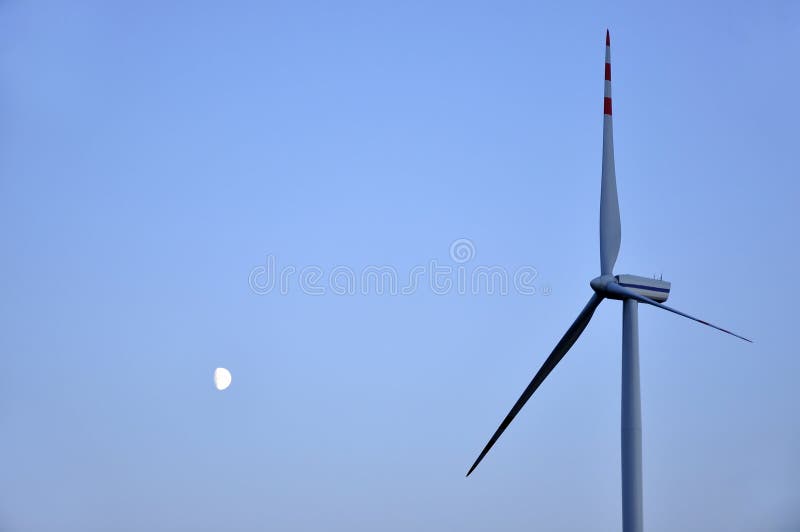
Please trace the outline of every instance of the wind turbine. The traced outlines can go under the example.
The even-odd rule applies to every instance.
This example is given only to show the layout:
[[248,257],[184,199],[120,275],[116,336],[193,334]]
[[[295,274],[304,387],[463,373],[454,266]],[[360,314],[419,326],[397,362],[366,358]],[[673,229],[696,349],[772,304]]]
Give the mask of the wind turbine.
[[622,347],[621,454],[623,532],[641,532],[643,528],[641,451],[641,421],[638,334],[638,304],[643,303],[675,313],[749,342],[749,339],[665,305],[670,289],[670,282],[631,275],[614,275],[613,270],[619,251],[621,239],[621,228],[614,162],[612,116],[610,51],[610,38],[608,30],[606,36],[602,166],[599,234],[601,275],[591,280],[590,285],[594,292],[585,307],[557,344],[468,471],[467,476],[472,473],[533,394],[582,334],[600,303],[605,299],[621,300],[623,304]]

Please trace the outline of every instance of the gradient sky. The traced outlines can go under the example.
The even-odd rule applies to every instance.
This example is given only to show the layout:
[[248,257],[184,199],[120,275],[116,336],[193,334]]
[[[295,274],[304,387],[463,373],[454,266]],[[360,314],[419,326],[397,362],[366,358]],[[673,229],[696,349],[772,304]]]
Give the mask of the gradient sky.
[[[591,293],[587,282],[598,273],[598,217],[605,28],[611,28],[616,156],[623,236],[617,272],[661,275],[673,283],[671,305],[756,339],[753,346],[654,308],[640,309],[645,525],[648,530],[800,531],[800,362],[795,340],[799,212],[800,10],[796,2],[621,5],[514,2],[10,2],[0,4],[0,241],[2,252],[0,435],[0,529],[7,531],[355,531],[618,530],[621,523],[619,437],[621,305],[604,302],[587,331],[471,477],[465,471]],[[286,295],[253,293],[249,273],[272,255],[280,267],[391,265],[402,273],[433,260],[452,265],[448,246],[459,237],[473,241],[477,256],[466,265],[535,266],[537,295],[436,295],[425,285],[410,295],[307,296],[295,285]],[[211,376],[216,366],[230,367],[234,384],[225,393],[214,390]]]

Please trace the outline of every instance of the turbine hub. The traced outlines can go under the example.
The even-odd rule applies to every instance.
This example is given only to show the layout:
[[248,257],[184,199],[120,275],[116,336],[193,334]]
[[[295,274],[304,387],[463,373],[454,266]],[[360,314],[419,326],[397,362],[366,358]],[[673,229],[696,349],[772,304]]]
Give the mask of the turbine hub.
[[610,274],[605,274],[607,275],[602,275],[591,280],[590,283],[591,288],[599,295],[606,297],[610,297],[605,287],[609,284],[618,282],[614,276]]

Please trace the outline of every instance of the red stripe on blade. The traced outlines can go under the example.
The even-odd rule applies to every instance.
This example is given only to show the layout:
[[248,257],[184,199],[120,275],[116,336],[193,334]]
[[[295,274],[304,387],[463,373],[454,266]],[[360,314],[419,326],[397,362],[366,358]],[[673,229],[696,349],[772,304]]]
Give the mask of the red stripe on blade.
[[607,115],[612,115],[612,105],[611,98],[605,96],[604,101],[604,114]]
[[611,81],[611,68],[610,63],[605,63],[605,80],[607,81]]

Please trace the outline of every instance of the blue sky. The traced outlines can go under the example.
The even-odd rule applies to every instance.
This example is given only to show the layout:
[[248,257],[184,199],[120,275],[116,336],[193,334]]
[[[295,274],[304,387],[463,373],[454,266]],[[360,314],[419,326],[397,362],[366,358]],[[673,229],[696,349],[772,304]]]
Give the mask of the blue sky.
[[[673,283],[671,305],[756,339],[753,346],[653,308],[640,309],[644,460],[645,526],[650,530],[796,530],[800,524],[800,425],[795,338],[797,243],[800,11],[794,2],[622,5],[514,2],[174,2],[6,2],[0,6],[0,241],[2,253],[3,386],[0,390],[0,529],[14,531],[323,530],[617,530],[620,526],[619,424],[621,305],[603,303],[586,332],[469,480],[465,471],[591,293],[587,282],[599,272],[597,229],[601,148],[604,32],[611,28],[616,159],[623,234],[617,272],[662,276]],[[465,266],[535,267],[537,294],[434,294],[424,282],[412,295],[307,295],[296,285],[286,293],[254,294],[247,279],[271,254],[281,268],[390,266],[403,274],[432,260],[455,267],[448,249],[456,239],[470,239],[476,254]],[[230,367],[234,384],[222,394],[211,385],[216,366]]]

